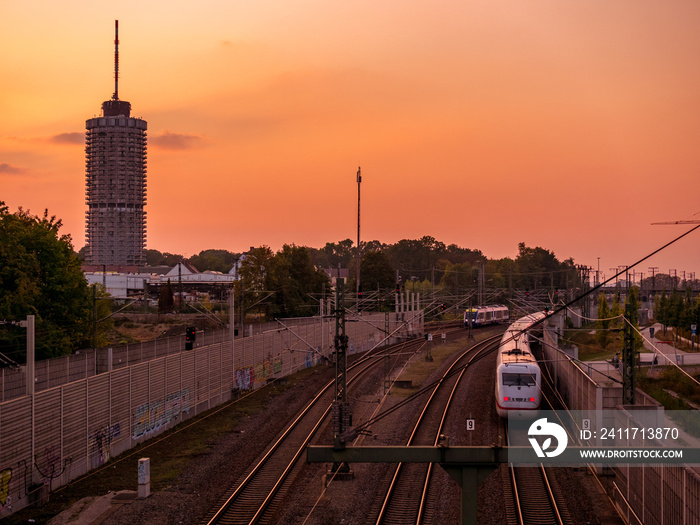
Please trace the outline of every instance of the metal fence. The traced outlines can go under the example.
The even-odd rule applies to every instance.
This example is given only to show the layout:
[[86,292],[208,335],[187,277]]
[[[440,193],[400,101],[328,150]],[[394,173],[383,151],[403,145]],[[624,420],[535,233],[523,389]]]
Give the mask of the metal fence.
[[[642,465],[636,466],[615,466],[614,500],[621,515],[631,524],[644,524],[659,525],[670,524],[687,525],[700,523],[700,477],[695,469],[681,465]],[[638,426],[634,412],[619,411],[618,429]],[[625,446],[649,446],[651,442],[638,439],[629,439]],[[652,439],[652,444],[658,447],[664,446],[661,442]]]
[[[35,362],[35,383],[34,388],[37,392],[89,377],[115,369],[178,353],[186,349],[185,333],[177,336],[156,339],[152,341],[95,349],[81,350],[73,354],[57,358]],[[262,335],[266,341],[270,333],[276,333],[280,331],[309,333],[310,327],[319,325],[321,317],[297,318],[246,326],[236,338],[236,342],[247,348],[246,338]],[[27,391],[25,365],[15,369],[7,368],[0,368],[0,403],[26,395]],[[196,331],[195,348],[230,341],[231,330],[227,329]],[[357,317],[359,320],[372,318],[385,319],[387,314],[365,314]],[[333,338],[327,335],[323,342],[327,354],[329,341]],[[399,313],[405,317],[408,313]]]
[[[111,370],[68,382],[0,403],[0,518],[20,509],[117,455],[189,418],[231,399],[235,390],[255,389],[270,381],[326,360],[332,348],[334,319],[316,318],[249,337],[200,346],[190,351],[182,351],[159,357],[146,352],[140,353],[137,363],[133,348],[111,353]],[[349,353],[361,352],[396,339],[422,333],[423,321],[422,311],[386,314],[367,314],[350,320],[345,329],[349,340]],[[95,370],[95,357],[85,353],[85,360],[58,360],[46,369],[47,385],[58,377],[71,378],[74,367]]]

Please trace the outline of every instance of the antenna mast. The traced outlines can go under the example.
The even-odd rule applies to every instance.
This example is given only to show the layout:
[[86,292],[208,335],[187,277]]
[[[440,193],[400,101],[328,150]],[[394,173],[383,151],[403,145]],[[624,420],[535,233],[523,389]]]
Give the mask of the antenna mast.
[[357,306],[357,310],[359,314],[360,308],[361,292],[362,288],[360,279],[361,275],[361,256],[362,256],[360,240],[360,187],[362,179],[361,174],[361,168],[358,167],[357,175],[358,193],[358,203],[357,226],[357,257],[356,280]]
[[118,34],[118,20],[115,20],[115,38],[114,42],[115,46],[114,63],[114,70],[115,88],[112,100],[118,100],[118,87],[119,65],[119,52],[118,47],[119,43]]

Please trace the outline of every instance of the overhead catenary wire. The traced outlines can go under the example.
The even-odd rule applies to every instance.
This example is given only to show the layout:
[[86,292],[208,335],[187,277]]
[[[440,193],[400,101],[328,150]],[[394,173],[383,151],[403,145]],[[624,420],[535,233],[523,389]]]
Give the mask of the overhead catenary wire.
[[[685,232],[632,264],[621,269],[616,274],[593,287],[579,296],[563,304],[555,309],[550,315],[554,315],[561,312],[569,309],[569,307],[601,288],[610,282],[616,279],[621,275],[626,273],[631,269],[639,265],[643,262],[700,228],[700,223],[698,225]],[[535,321],[527,328],[522,331],[524,332],[540,324],[547,318],[545,317]]]

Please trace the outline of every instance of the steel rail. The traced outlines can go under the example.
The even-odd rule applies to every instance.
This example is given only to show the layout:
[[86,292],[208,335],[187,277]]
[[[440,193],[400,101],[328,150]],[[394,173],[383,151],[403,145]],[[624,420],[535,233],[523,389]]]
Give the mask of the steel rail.
[[[517,467],[509,462],[509,469],[513,495],[518,523],[522,525],[528,525],[533,523],[559,525],[565,525],[551,484],[544,466],[540,464],[536,467]],[[504,419],[506,443],[509,444],[509,438],[507,430],[507,423]],[[546,500],[545,506],[542,498],[542,494]],[[534,498],[540,498],[533,504]]]
[[[334,381],[330,381],[289,425],[278,439],[274,442],[263,456],[250,470],[243,480],[239,482],[234,490],[219,507],[214,514],[206,523],[210,525],[224,522],[224,517],[233,504],[238,500],[255,479],[260,476],[264,468],[293,432],[329,392],[334,385]],[[261,521],[264,513],[268,508],[287,477],[297,463],[306,445],[326,420],[331,409],[330,403],[323,411],[321,415],[317,415],[312,427],[300,441],[302,445],[298,447],[292,458],[286,461],[286,465],[276,479],[267,493],[254,510],[249,513],[251,516],[246,523],[257,523]],[[361,357],[358,361],[348,368],[356,373],[348,384],[353,384],[363,375],[381,363],[380,357],[402,352],[408,347],[421,347],[425,342],[421,339],[416,339],[406,342],[402,342]]]
[[[386,523],[399,522],[422,523],[432,469],[432,465],[416,465],[407,467],[404,463],[399,463],[395,470],[376,520],[377,525]],[[468,367],[475,362],[497,348],[497,345],[501,338],[501,333],[483,341],[465,350],[451,365],[434,387],[420,414],[408,439],[407,446],[414,444],[418,437],[418,432],[425,423],[428,412],[432,407],[438,393],[443,387],[448,386],[447,380],[456,376],[449,394],[442,407],[437,407],[443,410],[431,445],[437,445],[445,423],[447,415],[456,391]],[[417,508],[407,510],[406,505],[401,506],[402,514],[410,513],[408,517],[392,515],[392,503],[404,496],[398,494],[402,476],[407,475],[412,478],[411,474],[405,474],[409,468],[420,472],[418,480],[411,479],[415,485],[422,476],[423,481],[419,498],[414,494],[406,494],[404,499],[417,500]],[[463,365],[466,356],[470,356],[469,361]],[[457,373],[460,366],[462,371]]]

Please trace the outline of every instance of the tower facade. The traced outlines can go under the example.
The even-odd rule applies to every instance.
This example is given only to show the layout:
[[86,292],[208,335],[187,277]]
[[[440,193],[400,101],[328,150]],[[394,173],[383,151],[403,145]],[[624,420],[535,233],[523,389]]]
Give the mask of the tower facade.
[[130,116],[131,104],[118,98],[118,31],[115,40],[115,91],[111,100],[102,103],[102,116],[86,120],[86,242],[87,248],[86,263],[90,265],[145,265],[146,219],[146,191],[147,121]]

